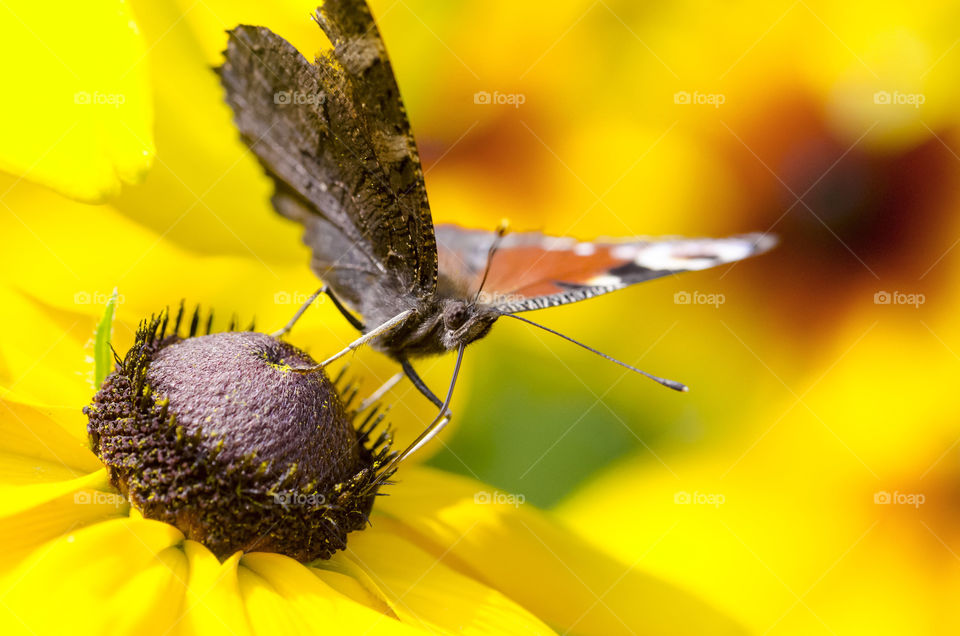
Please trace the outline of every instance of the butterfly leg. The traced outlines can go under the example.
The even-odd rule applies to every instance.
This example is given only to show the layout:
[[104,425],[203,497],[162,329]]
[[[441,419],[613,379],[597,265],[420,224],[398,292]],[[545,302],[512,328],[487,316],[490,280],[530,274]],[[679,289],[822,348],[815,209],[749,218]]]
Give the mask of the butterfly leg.
[[404,450],[396,455],[387,463],[370,487],[374,487],[389,478],[395,470],[397,465],[431,440],[450,422],[452,415],[449,408],[460,371],[465,345],[461,344],[458,350],[454,369],[445,399],[440,406],[440,410],[436,417],[416,439]]
[[422,379],[417,373],[407,357],[403,356],[396,358],[401,365],[405,375],[409,378],[412,384],[429,400],[438,408],[442,408],[443,402],[433,393]]
[[[417,373],[412,365],[406,357],[402,356],[397,358],[398,362],[400,363],[404,373],[415,387],[429,400],[439,409],[442,405],[442,401],[433,393],[422,379]],[[364,324],[359,320],[345,307],[328,286],[325,286],[322,291],[327,294],[335,306],[349,323],[361,332],[365,330]]]
[[355,411],[355,415],[361,413],[377,402],[390,390],[403,379],[404,375],[401,371],[393,376],[377,389],[362,401]]
[[281,338],[291,331],[293,327],[302,316],[312,303],[316,300],[319,295],[327,290],[326,286],[324,286],[309,297],[309,298],[297,311],[287,324],[279,330],[273,333],[272,336],[276,338]]
[[319,364],[311,367],[299,368],[294,368],[293,371],[300,373],[309,373],[320,370],[342,357],[359,348],[368,342],[394,329],[415,312],[412,310],[407,310],[395,316],[382,324],[359,337],[342,350],[328,358]]
[[337,297],[329,286],[324,286],[323,291],[330,298],[334,305],[349,323],[356,329],[361,332],[365,331],[365,325],[348,310]]

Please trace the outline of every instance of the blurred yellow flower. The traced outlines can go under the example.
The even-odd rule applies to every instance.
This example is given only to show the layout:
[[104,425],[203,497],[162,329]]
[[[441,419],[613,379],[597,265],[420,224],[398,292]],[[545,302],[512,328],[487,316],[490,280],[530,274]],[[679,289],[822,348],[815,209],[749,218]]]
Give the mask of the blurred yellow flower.
[[[960,475],[956,451],[960,411],[950,389],[937,388],[938,378],[956,378],[959,340],[954,318],[958,299],[954,294],[950,312],[931,313],[925,334],[904,336],[904,315],[878,321],[873,312],[863,312],[848,323],[820,364],[805,377],[784,387],[781,397],[756,414],[748,413],[753,426],[717,447],[697,453],[661,455],[667,468],[631,457],[563,503],[558,513],[587,537],[603,537],[601,544],[621,559],[637,559],[644,567],[717,603],[758,633],[957,633],[960,621],[952,601],[960,591],[960,511],[957,486]],[[638,503],[625,511],[622,501],[635,496]]]
[[[676,440],[632,454],[559,505],[558,514],[621,559],[635,559],[666,578],[712,600],[759,633],[956,633],[960,626],[952,601],[960,589],[957,437],[960,415],[954,395],[960,336],[957,331],[958,231],[957,83],[956,5],[941,3],[742,3],[711,7],[680,3],[673,21],[646,23],[644,32],[662,35],[650,45],[687,82],[682,100],[705,97],[701,108],[684,107],[684,124],[707,154],[725,158],[735,214],[782,235],[782,247],[761,271],[763,299],[740,325],[702,314],[697,330],[719,334],[734,347],[699,352],[730,372],[707,381],[723,408],[711,413],[710,425],[728,432],[705,445]],[[712,94],[726,100],[716,109],[707,100]]]

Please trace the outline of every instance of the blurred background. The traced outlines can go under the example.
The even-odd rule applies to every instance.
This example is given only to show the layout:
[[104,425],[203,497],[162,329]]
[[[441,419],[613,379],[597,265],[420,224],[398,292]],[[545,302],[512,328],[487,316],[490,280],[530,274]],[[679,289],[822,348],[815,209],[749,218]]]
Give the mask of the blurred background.
[[[622,561],[693,590],[758,633],[956,633],[960,624],[960,403],[954,393],[960,373],[960,214],[960,5],[948,2],[641,2],[618,0],[501,1],[371,0],[416,134],[435,220],[492,229],[505,217],[513,227],[578,237],[662,235],[719,236],[761,230],[781,237],[775,252],[732,266],[655,281],[580,304],[538,312],[530,317],[645,370],[690,384],[690,394],[675,394],[538,330],[507,320],[469,349],[454,405],[456,421],[426,462],[471,476],[549,510]],[[138,319],[183,297],[276,329],[316,287],[297,230],[269,208],[270,185],[237,138],[211,66],[218,64],[228,29],[239,23],[266,24],[310,56],[326,43],[309,16],[313,2],[133,2],[130,8],[143,43],[135,59],[153,109],[144,126],[157,153],[141,184],[124,187],[104,205],[79,204],[14,174],[4,176],[4,264],[11,302],[51,311],[80,350],[113,285],[124,295],[117,338],[122,351]],[[332,307],[323,304],[294,331],[293,342],[321,356],[355,336]],[[413,435],[431,415],[431,406],[404,383],[389,396],[401,441]],[[350,367],[369,392],[397,370],[379,355],[364,350]],[[435,392],[448,384],[451,359],[418,363]],[[17,390],[47,400],[63,399],[54,386],[27,378]],[[64,355],[60,374],[75,374],[78,362]],[[0,372],[16,367],[9,352]]]

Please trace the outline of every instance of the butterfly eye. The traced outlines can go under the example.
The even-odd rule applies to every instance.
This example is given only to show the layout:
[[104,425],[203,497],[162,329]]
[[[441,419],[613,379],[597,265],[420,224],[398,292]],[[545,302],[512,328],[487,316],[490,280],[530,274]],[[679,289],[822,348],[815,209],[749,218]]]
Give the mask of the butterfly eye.
[[455,331],[461,328],[465,323],[468,317],[468,312],[463,303],[454,301],[447,304],[443,312],[443,320],[445,328],[449,331]]

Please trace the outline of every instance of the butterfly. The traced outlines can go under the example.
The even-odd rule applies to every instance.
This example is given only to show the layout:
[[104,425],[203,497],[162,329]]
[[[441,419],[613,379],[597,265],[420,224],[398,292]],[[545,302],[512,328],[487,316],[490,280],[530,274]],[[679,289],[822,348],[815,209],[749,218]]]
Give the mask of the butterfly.
[[[655,278],[734,262],[769,249],[775,242],[771,236],[755,234],[718,239],[662,239],[585,242],[533,232],[508,233],[433,224],[417,148],[387,53],[375,22],[364,0],[328,0],[312,16],[333,45],[311,63],[283,38],[262,26],[240,25],[229,32],[224,64],[217,69],[240,134],[276,185],[271,203],[280,214],[303,225],[303,240],[312,252],[311,267],[336,305],[375,347],[398,361],[411,381],[442,410],[432,429],[446,413],[465,346],[486,335],[499,318],[507,316],[547,329],[516,314],[588,299]],[[456,370],[443,403],[416,374],[409,359],[457,350]],[[672,388],[684,390],[684,385],[651,375],[601,354]]]

